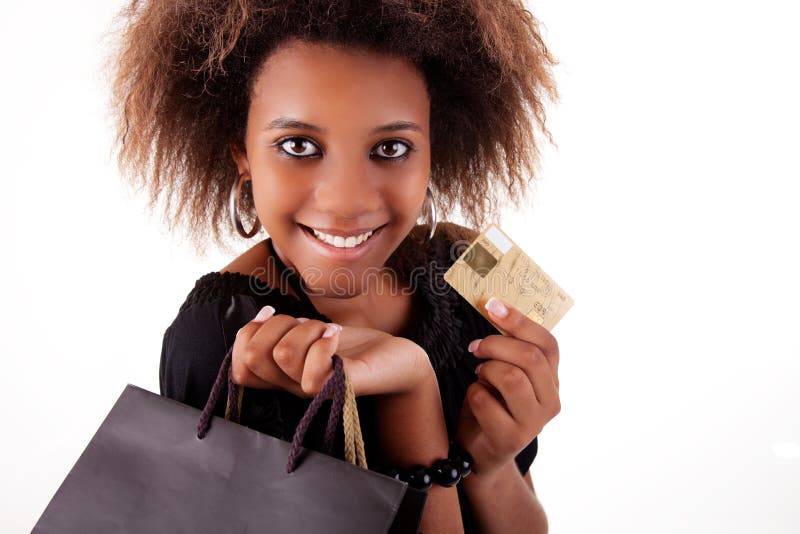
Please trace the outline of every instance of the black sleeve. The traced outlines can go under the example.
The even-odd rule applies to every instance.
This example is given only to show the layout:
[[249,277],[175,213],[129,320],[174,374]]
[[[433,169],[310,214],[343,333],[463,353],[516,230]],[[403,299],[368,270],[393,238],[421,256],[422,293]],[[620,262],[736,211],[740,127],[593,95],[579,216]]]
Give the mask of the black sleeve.
[[521,473],[524,476],[529,469],[538,451],[538,435],[514,458]]
[[[494,326],[463,298],[457,297],[458,306],[457,313],[462,322],[462,336],[459,342],[461,347],[465,347],[469,341],[500,333]],[[481,362],[472,354],[464,350],[457,365],[460,369],[459,379],[464,381],[464,389],[468,388],[477,378],[474,372],[475,367]],[[538,435],[526,447],[517,454],[515,460],[520,471],[523,475],[528,471],[538,451]],[[451,379],[443,387],[450,388],[455,379]],[[459,408],[455,413],[460,410],[460,403]]]
[[[160,394],[199,409],[205,406],[223,359],[234,340],[237,330],[252,319],[258,311],[253,296],[236,295],[193,303],[182,308],[164,334],[163,339],[159,373]],[[217,415],[224,416],[225,403],[220,401],[213,412]]]

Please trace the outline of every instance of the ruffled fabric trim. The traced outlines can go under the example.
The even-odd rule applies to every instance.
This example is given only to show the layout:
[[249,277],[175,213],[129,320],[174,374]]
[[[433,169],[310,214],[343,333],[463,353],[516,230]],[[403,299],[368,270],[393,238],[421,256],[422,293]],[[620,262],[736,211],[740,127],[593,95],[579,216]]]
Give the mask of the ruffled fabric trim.
[[444,281],[443,276],[453,262],[449,257],[450,242],[442,237],[438,239],[434,236],[430,258],[426,264],[418,267],[423,269],[424,274],[420,279],[419,287],[425,299],[427,313],[424,319],[416,324],[416,328],[412,329],[410,338],[425,349],[437,376],[443,376],[463,355],[463,349],[459,344],[463,325],[458,312],[460,296]]
[[208,302],[219,299],[226,299],[235,294],[251,294],[250,281],[250,276],[239,273],[231,272],[210,272],[197,279],[193,288],[180,308],[180,312],[194,304]]

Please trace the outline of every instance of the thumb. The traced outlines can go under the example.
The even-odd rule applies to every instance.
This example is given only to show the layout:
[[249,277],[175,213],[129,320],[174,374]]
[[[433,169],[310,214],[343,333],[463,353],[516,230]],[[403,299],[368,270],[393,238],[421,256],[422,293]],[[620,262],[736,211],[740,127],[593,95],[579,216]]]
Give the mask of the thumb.
[[309,395],[316,395],[333,374],[332,356],[337,350],[339,342],[339,333],[343,327],[335,323],[328,323],[321,337],[311,344],[306,355],[300,384],[303,392]]

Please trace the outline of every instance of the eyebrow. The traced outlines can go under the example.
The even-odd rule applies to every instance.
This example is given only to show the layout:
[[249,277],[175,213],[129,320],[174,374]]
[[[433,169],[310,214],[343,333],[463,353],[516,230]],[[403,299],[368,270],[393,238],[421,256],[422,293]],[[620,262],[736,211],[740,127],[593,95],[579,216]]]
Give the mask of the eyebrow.
[[[271,121],[264,130],[291,129],[303,129],[313,131],[321,134],[325,134],[326,130],[317,126],[297,119],[286,117],[280,117]],[[390,132],[402,130],[410,130],[422,133],[421,127],[414,122],[406,121],[396,121],[385,125],[377,127],[371,131],[372,134],[386,132]]]

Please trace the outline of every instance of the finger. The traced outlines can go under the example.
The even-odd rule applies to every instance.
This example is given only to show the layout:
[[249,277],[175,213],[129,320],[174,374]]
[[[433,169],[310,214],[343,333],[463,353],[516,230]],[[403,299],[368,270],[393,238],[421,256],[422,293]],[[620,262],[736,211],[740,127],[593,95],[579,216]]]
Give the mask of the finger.
[[531,319],[514,307],[495,297],[491,297],[485,304],[485,308],[494,322],[511,336],[515,338],[535,344],[544,352],[553,369],[557,372],[560,356],[557,340],[548,330]]
[[[339,345],[339,334],[343,327],[334,323],[328,323],[332,326],[339,327],[330,338],[321,337],[312,343],[308,350],[302,374],[301,386],[304,392],[309,395],[316,395],[331,377],[333,373],[333,363],[332,358]],[[344,374],[352,380],[355,373],[351,372],[352,366],[359,362],[349,358],[342,358]]]
[[286,374],[274,361],[272,351],[277,342],[292,328],[298,324],[295,318],[287,315],[274,315],[262,323],[255,323],[255,333],[250,335],[254,327],[252,322],[247,324],[239,331],[234,344],[234,370],[241,377],[247,374],[241,369],[242,365],[253,374],[264,381],[286,390],[300,390],[299,384]]
[[257,349],[252,347],[246,349],[255,335],[274,314],[276,310],[271,306],[264,306],[253,319],[237,331],[234,343],[231,373],[234,383],[247,387],[262,389],[281,389],[302,397],[305,396],[299,385],[278,370],[274,372],[260,371],[269,377],[268,381],[254,373],[248,366],[248,362],[253,362],[258,358]]
[[324,346],[332,346],[334,351],[336,344],[333,337],[321,338],[330,329],[335,335],[339,330],[339,325],[316,320],[310,320],[302,323],[298,322],[296,326],[287,332],[275,345],[272,352],[274,360],[284,373],[300,385],[308,352],[312,345],[319,339],[325,339]]
[[491,360],[481,364],[478,374],[479,379],[490,383],[502,396],[506,409],[518,425],[527,426],[531,415],[542,410],[536,398],[533,387],[526,373],[515,365],[495,360]]
[[[540,383],[550,382],[556,391],[559,385],[557,370],[552,365],[541,348],[534,344],[511,337],[500,335],[490,335],[469,346],[477,358],[490,358],[512,364],[524,370],[537,393],[537,399],[539,391],[536,386]],[[548,387],[541,391],[546,392]]]
[[255,334],[263,324],[275,314],[275,307],[267,305],[263,307],[251,321],[247,323],[238,330],[235,335],[235,340],[239,340],[240,338],[245,342],[249,341]]
[[243,349],[249,342],[249,341],[262,325],[265,322],[274,315],[275,309],[271,306],[264,306],[253,319],[242,327],[236,332],[233,346],[231,374],[234,383],[242,386],[260,389],[274,389],[276,385],[261,378],[248,369],[244,359]]
[[232,361],[231,373],[234,384],[257,389],[275,389],[276,385],[262,379],[253,373],[242,363],[237,361],[235,355]]
[[306,397],[299,384],[287,377],[280,379],[273,379],[273,381],[266,381],[261,378],[248,369],[245,364],[237,359],[234,354],[231,371],[233,381],[235,384],[250,388],[261,389],[278,389],[286,391],[300,397]]
[[479,382],[475,382],[468,387],[466,394],[471,412],[483,431],[491,441],[496,443],[496,437],[506,436],[515,431],[517,424],[509,413],[487,388]]

